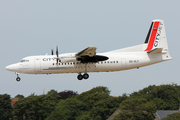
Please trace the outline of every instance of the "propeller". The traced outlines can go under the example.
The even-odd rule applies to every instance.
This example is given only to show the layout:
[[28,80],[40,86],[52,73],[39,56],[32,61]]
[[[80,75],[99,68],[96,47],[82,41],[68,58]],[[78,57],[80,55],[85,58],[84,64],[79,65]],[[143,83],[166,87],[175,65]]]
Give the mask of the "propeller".
[[57,59],[57,63],[58,65],[59,57],[58,50],[58,46],[56,46],[56,53],[57,57],[56,61]]
[[[57,45],[56,48],[56,54],[57,58],[56,56],[55,58],[57,62],[56,64],[58,65],[59,60],[58,47]],[[54,55],[53,49],[51,49],[51,55]]]
[[53,55],[53,49],[51,49],[51,55]]

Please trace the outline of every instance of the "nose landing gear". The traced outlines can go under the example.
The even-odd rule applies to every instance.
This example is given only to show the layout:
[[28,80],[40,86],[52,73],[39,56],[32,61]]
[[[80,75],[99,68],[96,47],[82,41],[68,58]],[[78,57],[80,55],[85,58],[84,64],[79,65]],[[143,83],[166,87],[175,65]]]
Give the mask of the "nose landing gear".
[[15,74],[17,75],[16,81],[18,81],[18,82],[22,79],[19,77],[19,73],[16,72]]

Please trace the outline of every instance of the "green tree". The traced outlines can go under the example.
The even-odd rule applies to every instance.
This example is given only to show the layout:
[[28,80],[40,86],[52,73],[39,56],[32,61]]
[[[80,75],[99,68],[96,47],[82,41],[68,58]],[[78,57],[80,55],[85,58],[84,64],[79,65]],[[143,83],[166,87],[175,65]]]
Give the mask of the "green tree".
[[24,96],[20,94],[19,94],[14,97],[17,97],[19,99],[25,98],[24,97]]
[[77,120],[92,120],[91,116],[90,118],[89,112],[83,112],[82,110],[81,115],[77,116],[76,119]]
[[153,97],[154,98],[161,98],[166,104],[166,108],[164,109],[169,110],[177,110],[179,107],[179,103],[178,92],[176,88],[175,89],[174,85],[162,85],[158,86],[153,90],[151,94]]
[[58,93],[56,90],[52,89],[49,91],[48,91],[46,95],[54,95]]
[[28,96],[38,96],[34,94],[36,93],[34,92],[35,93],[30,93],[32,94]]
[[166,117],[162,120],[180,120],[180,113],[174,113],[172,114],[168,114],[167,117]]
[[67,90],[60,92],[56,94],[52,95],[53,96],[57,99],[59,100],[62,99],[64,100],[73,96],[79,95],[78,94],[78,93],[71,90]]
[[47,95],[41,95],[39,96],[30,96],[23,99],[18,100],[14,105],[14,114],[15,118],[19,120],[26,119],[39,119],[43,120],[48,117],[51,114],[52,110],[53,112],[57,103],[57,99],[54,98],[54,97]]
[[130,97],[143,98],[150,102],[152,101],[152,102],[156,104],[157,108],[157,109],[162,110],[177,110],[179,108],[180,96],[180,86],[179,86],[175,84],[169,85],[171,84],[166,84],[168,85],[161,85],[159,86],[151,85],[143,89],[138,91],[139,92],[135,92],[130,95]]
[[110,98],[109,97],[109,95],[105,93],[96,93],[92,94],[88,94],[82,98],[80,96],[80,99],[78,95],[78,98],[79,100],[86,104],[86,110],[91,110],[97,102],[101,101],[102,100]]
[[110,93],[110,92],[107,87],[99,86],[97,87],[96,87],[77,96],[78,100],[82,101],[83,102],[85,106],[84,110],[86,114],[92,118],[90,119],[101,119],[103,120],[108,118],[118,107],[120,103],[121,102],[125,99],[126,99],[127,96],[125,95],[122,97],[115,98],[109,95]]
[[120,109],[123,111],[118,115],[114,117],[114,120],[126,120],[124,119],[131,120],[152,120],[156,117],[154,115],[156,111],[156,107],[153,103],[149,102],[147,102],[147,100],[143,98],[129,98],[125,100],[120,104]]
[[96,101],[101,101],[99,100],[105,99],[109,97],[110,92],[107,87],[99,86],[97,87],[91,89],[91,90],[84,92],[77,96],[78,99],[83,102],[86,103],[86,109],[91,109]]
[[13,115],[12,112],[12,108],[11,104],[10,95],[6,94],[2,95],[0,95],[0,120],[9,120],[11,117],[11,120]]
[[[110,96],[104,99],[102,99],[95,101],[95,102],[92,107],[89,111],[90,111],[90,115],[93,119],[97,118],[96,119],[101,117],[102,120],[104,120],[108,118],[109,118],[110,115],[114,113],[114,111],[118,108],[120,101],[120,96],[119,98],[115,98]],[[94,93],[97,94],[102,94],[102,98],[103,97],[103,93]],[[93,99],[93,96],[92,97]]]
[[133,113],[131,112],[125,111],[123,111],[121,112],[115,116],[114,116],[113,120],[133,120],[132,115],[133,117]]
[[156,105],[157,109],[158,110],[162,110],[166,109],[167,106],[163,99],[159,98],[154,98],[151,102]]
[[[110,92],[107,87],[101,87],[99,86],[88,91],[84,92],[79,95],[74,96],[73,94],[74,94],[73,92],[69,92],[63,91],[65,92],[60,92],[61,95],[64,100],[60,100],[55,110],[51,114],[48,118],[47,120],[55,119],[68,120],[103,120],[108,118],[119,106],[120,102],[128,98],[127,97],[125,93],[122,97],[120,97],[116,98],[109,95],[110,93]],[[69,95],[71,96],[73,95],[73,97],[69,97]]]
[[60,100],[60,101],[56,107],[56,108],[46,120],[75,120],[77,116],[79,116],[81,114],[81,110],[85,109],[84,108],[84,104],[77,99],[76,97],[71,97],[73,98],[69,98],[65,100]]
[[98,87],[93,88],[90,90],[82,93],[77,97],[80,99],[86,97],[88,95],[96,93],[105,93],[109,95],[110,93],[110,92],[107,87],[102,86],[98,86]]

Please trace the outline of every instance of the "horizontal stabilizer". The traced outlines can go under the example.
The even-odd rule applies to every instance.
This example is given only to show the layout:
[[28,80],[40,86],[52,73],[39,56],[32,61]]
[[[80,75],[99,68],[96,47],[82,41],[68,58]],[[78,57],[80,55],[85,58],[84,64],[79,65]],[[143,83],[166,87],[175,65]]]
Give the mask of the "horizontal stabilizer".
[[162,53],[163,49],[164,48],[156,48],[152,50],[147,52],[147,53],[151,54],[149,53]]

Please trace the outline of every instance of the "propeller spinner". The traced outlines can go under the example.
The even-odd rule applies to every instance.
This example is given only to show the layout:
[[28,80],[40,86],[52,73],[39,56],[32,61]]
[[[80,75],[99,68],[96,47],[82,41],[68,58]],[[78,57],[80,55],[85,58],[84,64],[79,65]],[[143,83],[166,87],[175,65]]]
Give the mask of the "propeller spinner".
[[53,48],[51,51],[51,55],[53,55]]

